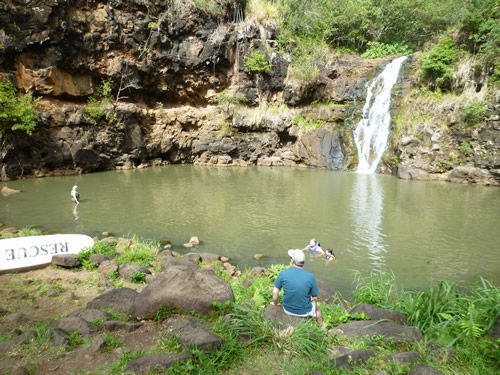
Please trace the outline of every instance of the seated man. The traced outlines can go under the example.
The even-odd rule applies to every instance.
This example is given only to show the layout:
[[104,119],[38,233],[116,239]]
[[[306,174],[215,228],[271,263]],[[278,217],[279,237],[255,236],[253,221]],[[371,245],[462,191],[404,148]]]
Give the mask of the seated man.
[[283,287],[283,309],[286,314],[299,317],[316,317],[317,322],[325,329],[327,325],[323,322],[321,314],[316,302],[319,291],[314,275],[303,269],[305,258],[303,251],[299,249],[287,251],[291,259],[291,267],[282,271],[274,282],[273,297],[271,305],[279,306],[278,294]]

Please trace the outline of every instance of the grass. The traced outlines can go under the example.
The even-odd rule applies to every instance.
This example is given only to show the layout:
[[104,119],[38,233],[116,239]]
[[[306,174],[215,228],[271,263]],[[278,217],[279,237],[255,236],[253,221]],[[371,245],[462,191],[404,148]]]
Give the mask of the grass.
[[119,263],[129,263],[139,265],[139,266],[150,267],[152,263],[158,260],[159,245],[155,242],[142,239],[134,235],[132,238],[132,244],[126,248],[124,250],[118,257],[116,260]]

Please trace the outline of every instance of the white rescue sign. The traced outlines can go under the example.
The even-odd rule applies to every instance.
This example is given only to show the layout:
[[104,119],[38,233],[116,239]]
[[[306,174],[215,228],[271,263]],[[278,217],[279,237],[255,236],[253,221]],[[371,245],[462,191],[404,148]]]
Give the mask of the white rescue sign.
[[53,255],[60,254],[76,254],[85,248],[92,247],[94,243],[93,239],[89,236],[77,234],[58,234],[54,235],[19,237],[0,240],[0,272],[5,271],[22,269],[51,263]]

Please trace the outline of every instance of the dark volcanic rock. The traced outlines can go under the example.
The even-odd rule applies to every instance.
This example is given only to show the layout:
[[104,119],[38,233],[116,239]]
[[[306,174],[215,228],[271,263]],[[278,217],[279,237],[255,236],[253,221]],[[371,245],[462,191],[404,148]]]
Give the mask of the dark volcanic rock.
[[414,352],[402,352],[398,353],[393,353],[388,356],[386,360],[386,361],[390,362],[394,362],[400,365],[409,363],[416,362],[420,359],[420,355],[418,353]]
[[289,315],[285,313],[282,306],[278,306],[268,305],[262,312],[265,318],[276,324],[278,327],[295,326],[303,322],[306,318],[297,317]]
[[[195,311],[201,314],[206,314],[211,311],[213,302],[219,302],[234,301],[234,295],[230,286],[224,281],[220,279],[212,273],[202,272],[195,266],[173,266],[167,268],[163,274],[159,274],[136,298],[132,307],[131,314],[134,318],[141,319],[152,319],[157,311],[164,306],[167,310],[178,309],[188,312]],[[165,256],[162,261],[169,258]]]
[[83,336],[89,336],[97,332],[97,327],[83,319],[78,317],[69,317],[60,319],[55,322],[56,328],[60,329],[70,335],[73,332],[77,332]]
[[135,290],[128,288],[120,288],[118,289],[114,289],[99,296],[95,298],[87,303],[87,308],[92,309],[105,309],[109,308],[121,312],[129,313],[135,299],[138,294]]
[[424,365],[416,365],[415,367],[411,369],[408,375],[442,375],[444,374],[440,371],[430,366]]
[[203,322],[193,318],[182,318],[178,319],[169,319],[166,324],[169,335],[177,338],[182,345],[188,348],[198,348],[205,351],[214,351],[221,347],[224,342],[222,338],[205,329]]
[[127,364],[127,370],[139,374],[144,374],[155,369],[162,370],[168,369],[168,368],[173,366],[176,362],[180,361],[184,361],[192,357],[188,354],[153,354],[149,355],[146,355],[133,360],[129,360]]
[[360,304],[351,310],[349,314],[354,314],[360,312],[364,312],[366,316],[370,317],[371,320],[378,320],[385,319],[390,320],[396,323],[402,324],[406,323],[407,318],[404,314],[397,312],[393,310],[385,309],[380,308],[376,306],[368,304]]
[[58,265],[67,268],[79,267],[81,264],[79,260],[77,258],[75,254],[57,254],[59,255],[54,255],[52,258],[52,264]]
[[366,320],[362,321],[358,321],[345,324],[337,327],[329,331],[343,337],[361,337],[366,336],[370,337],[374,334],[390,338],[396,342],[411,342],[420,341],[422,338],[422,334],[418,328],[408,326],[404,326],[390,322],[379,322],[375,320]]
[[377,350],[370,349],[368,350],[354,350],[344,355],[335,358],[330,361],[330,365],[335,368],[340,368],[353,369],[357,365],[361,363],[365,363],[368,359],[378,354]]

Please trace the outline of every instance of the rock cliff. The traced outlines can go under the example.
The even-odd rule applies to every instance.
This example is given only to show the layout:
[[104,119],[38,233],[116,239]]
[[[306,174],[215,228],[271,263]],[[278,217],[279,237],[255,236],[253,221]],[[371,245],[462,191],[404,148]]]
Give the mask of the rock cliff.
[[[0,6],[0,79],[13,81],[21,92],[29,92],[41,97],[37,130],[30,136],[16,134],[8,148],[2,151],[0,162],[0,179],[4,181],[23,177],[78,173],[121,168],[132,168],[178,163],[192,163],[208,165],[268,165],[285,166],[304,165],[336,169],[353,169],[356,165],[356,151],[352,139],[353,121],[357,100],[367,80],[389,59],[363,59],[355,55],[332,55],[315,80],[302,84],[286,79],[290,58],[286,53],[278,53],[275,25],[269,23],[262,25],[244,17],[245,0],[234,1],[100,0],[8,0]],[[409,155],[416,142],[412,128],[393,132],[392,147],[381,168],[382,172],[397,174],[403,178],[434,178],[498,185],[498,121],[494,121],[474,136],[488,144],[495,144],[486,163],[476,161],[475,154],[468,157],[461,168],[447,165],[446,170],[428,167],[435,161],[424,162],[435,146],[417,148],[418,166]],[[251,75],[245,71],[244,61],[255,50],[266,51],[271,72]],[[411,80],[398,90],[399,104],[411,91]],[[88,112],[89,98],[99,101],[99,114]],[[418,142],[434,136],[435,129],[429,126]],[[110,92],[102,93],[106,84]]]

